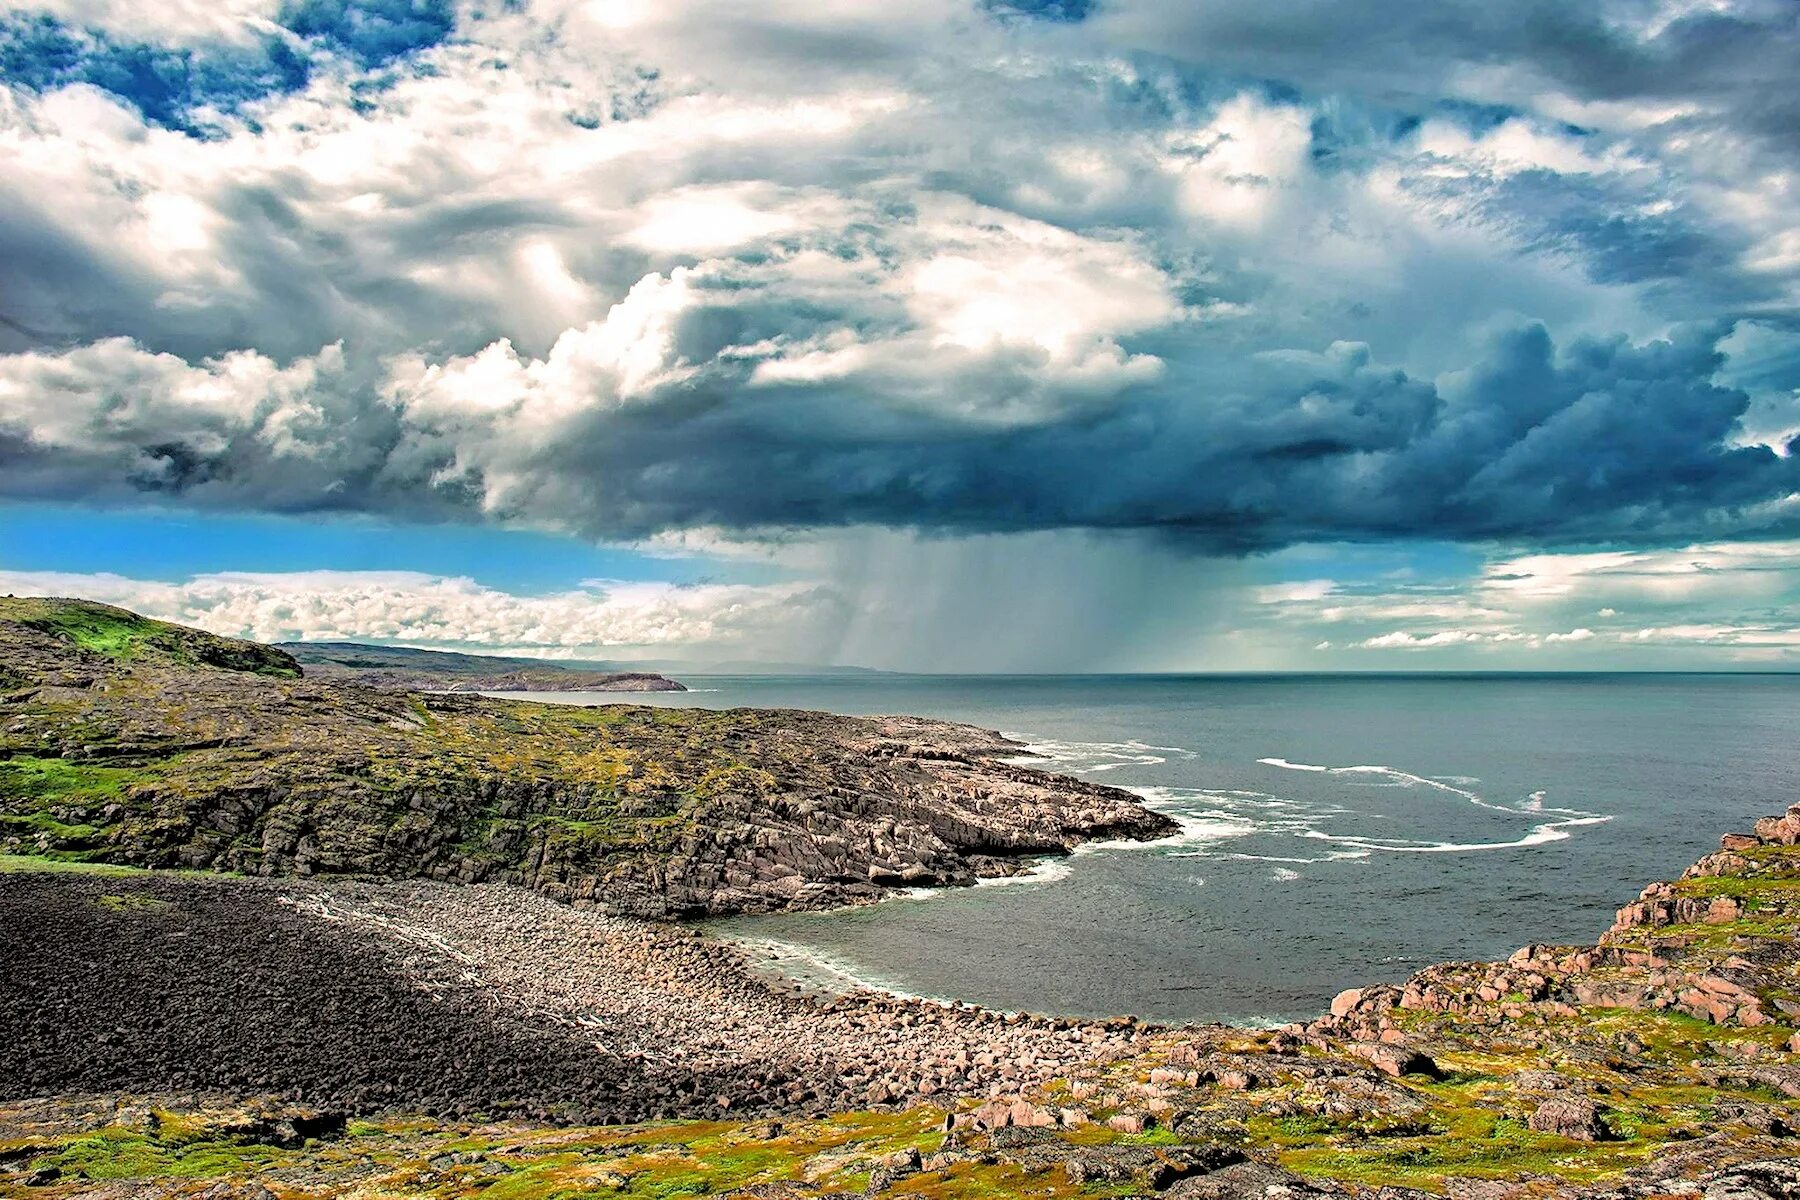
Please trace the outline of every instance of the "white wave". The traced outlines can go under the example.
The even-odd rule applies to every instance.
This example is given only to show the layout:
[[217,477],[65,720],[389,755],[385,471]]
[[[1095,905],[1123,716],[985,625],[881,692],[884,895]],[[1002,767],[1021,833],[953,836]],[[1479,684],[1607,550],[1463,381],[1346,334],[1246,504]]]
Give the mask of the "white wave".
[[[1047,884],[1061,881],[1069,876],[1072,869],[1067,857],[1039,859],[1023,873],[1007,876],[982,877],[976,880],[975,887],[996,887],[1026,884]],[[947,889],[917,889],[935,895]]]
[[1119,742],[1090,742],[1030,739],[1029,735],[1006,733],[1008,737],[1023,742],[1027,753],[1004,761],[1017,765],[1042,765],[1046,762],[1077,773],[1098,773],[1134,766],[1152,766],[1166,763],[1171,757],[1196,758],[1195,752],[1183,747],[1153,745],[1135,739]]
[[1359,848],[1364,850],[1406,853],[1462,853],[1527,847],[1565,840],[1571,837],[1570,828],[1604,823],[1614,819],[1609,815],[1589,815],[1584,817],[1544,823],[1534,826],[1524,836],[1511,841],[1475,843],[1417,842],[1400,839],[1382,839],[1351,835],[1336,835],[1314,830],[1305,832],[1300,836]]
[[1507,812],[1517,811],[1488,802],[1474,792],[1439,779],[1423,776],[1381,765],[1366,765],[1335,767],[1291,762],[1281,758],[1263,758],[1259,763],[1290,770],[1339,775],[1364,774],[1376,775],[1403,786],[1425,786],[1458,796],[1480,807]]
[[[1033,860],[1020,873],[1004,876],[980,877],[974,881],[975,888],[985,888],[1061,882],[1071,874],[1070,856],[1047,856]],[[894,889],[880,898],[878,903],[882,905],[932,900],[961,891],[960,886],[917,886]],[[1077,847],[1076,854],[1082,851]]]
[[1205,790],[1147,785],[1125,789],[1141,797],[1149,808],[1173,819],[1179,827],[1176,834],[1146,842],[1119,841],[1088,844],[1098,849],[1141,848],[1171,849],[1175,847],[1211,844],[1265,831],[1261,823],[1226,806],[1199,808],[1193,807],[1196,800],[1218,802],[1219,795]]
[[1534,792],[1516,807],[1495,803],[1464,787],[1460,787],[1446,781],[1453,779],[1460,782],[1475,783],[1480,781],[1467,776],[1428,777],[1381,765],[1366,765],[1335,767],[1290,763],[1285,760],[1265,758],[1258,762],[1288,769],[1335,774],[1373,774],[1383,776],[1405,785],[1429,787],[1457,796],[1476,806],[1492,811],[1518,816],[1524,812],[1551,812],[1577,817],[1594,817],[1602,815],[1571,809],[1544,806],[1546,793],[1542,790]]
[[1378,851],[1416,853],[1455,853],[1520,848],[1567,840],[1572,829],[1610,822],[1611,815],[1545,805],[1547,791],[1536,790],[1513,806],[1494,802],[1469,789],[1480,780],[1466,776],[1427,777],[1384,765],[1366,765],[1335,767],[1296,763],[1280,758],[1263,758],[1258,763],[1293,770],[1336,775],[1374,775],[1390,781],[1392,786],[1422,787],[1434,789],[1459,798],[1476,807],[1514,818],[1554,814],[1563,819],[1538,822],[1518,839],[1484,842],[1448,842],[1333,834],[1316,829],[1300,830],[1301,837],[1331,842],[1369,852]]
[[1307,764],[1294,763],[1278,757],[1257,759],[1258,763],[1290,770],[1319,773],[1328,772],[1332,768]]
[[1145,800],[1147,806],[1174,818],[1223,819],[1252,826],[1254,832],[1280,833],[1297,831],[1320,819],[1346,814],[1353,811],[1331,802],[1308,802],[1257,792],[1190,787],[1152,785],[1125,788]]
[[1365,850],[1347,850],[1343,851],[1329,851],[1317,857],[1263,855],[1234,852],[1219,856],[1236,861],[1249,861],[1282,864],[1309,865],[1349,859],[1359,859],[1368,857],[1369,852]]

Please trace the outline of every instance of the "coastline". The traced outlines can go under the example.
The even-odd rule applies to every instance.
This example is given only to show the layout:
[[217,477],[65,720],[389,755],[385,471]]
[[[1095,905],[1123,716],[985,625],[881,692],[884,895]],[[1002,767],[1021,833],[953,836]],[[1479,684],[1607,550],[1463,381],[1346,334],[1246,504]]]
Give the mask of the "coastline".
[[[743,1140],[765,1147],[747,1181],[806,1172],[879,1193],[925,1171],[950,1195],[981,1195],[987,1169],[1052,1196],[1113,1195],[1121,1182],[1195,1198],[1347,1196],[1374,1182],[1492,1200],[1680,1195],[1789,1196],[1800,1181],[1800,1006],[1781,983],[1800,963],[1800,806],[1723,841],[1675,881],[1650,884],[1591,946],[1526,946],[1504,961],[1440,963],[1401,982],[1346,990],[1316,1019],[1274,1030],[1049,1018],[861,991],[830,999],[767,985],[739,953],[684,926],[581,911],[508,884],[238,879],[127,871],[0,874],[8,964],[61,999],[0,987],[30,1071],[0,1092],[0,1132],[22,1130],[22,1169],[0,1161],[0,1182],[35,1162],[81,1166],[97,1131],[149,1162],[198,1136],[292,1157],[326,1188],[356,1155],[408,1194],[461,1195],[463,1172],[416,1166],[448,1142],[555,1191],[591,1168],[531,1147],[581,1146],[648,1185]],[[778,1189],[730,1194],[799,1197]]]
[[[183,866],[271,876],[352,875],[515,883],[565,902],[648,918],[819,909],[874,900],[898,890],[1018,874],[1025,860],[1067,853],[1087,841],[1161,836],[1174,825],[1125,792],[1001,761],[1021,748],[987,729],[908,717],[854,718],[801,710],[668,708],[619,704],[598,708],[441,693],[395,692],[307,676],[286,653],[77,601],[0,600],[0,670],[32,685],[3,696],[7,728],[0,761],[0,850],[156,867]],[[97,651],[71,642],[59,630],[97,624],[110,632]]]
[[1197,1198],[1343,1196],[1375,1184],[1392,1200],[1435,1194],[1492,1200],[1683,1194],[1792,1197],[1799,1183],[1800,1094],[1800,804],[1642,891],[1592,944],[1525,947],[1499,961],[1451,961],[1337,994],[1328,1013],[1276,1029],[1045,1016],[854,990],[818,996],[760,978],[746,954],[673,918],[863,904],[933,885],[1045,881],[1020,872],[1034,860],[1211,835],[1146,807],[1139,795],[1006,762],[1024,746],[972,725],[775,710],[593,709],[390,692],[306,679],[282,652],[73,601],[0,601],[0,668],[19,687],[2,693],[0,1015],[16,1053],[0,1085],[0,1180],[59,1197],[237,1195],[247,1179],[278,1178],[289,1197],[402,1194],[465,1200],[503,1178],[514,1200],[606,1192],[775,1198],[860,1195],[1110,1197],[1156,1190]]

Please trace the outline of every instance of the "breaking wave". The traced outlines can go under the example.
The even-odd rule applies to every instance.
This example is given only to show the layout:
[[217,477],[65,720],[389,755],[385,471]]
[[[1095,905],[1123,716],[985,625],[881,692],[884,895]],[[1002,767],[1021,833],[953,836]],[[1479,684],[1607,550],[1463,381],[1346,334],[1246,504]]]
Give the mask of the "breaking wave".
[[1331,833],[1315,828],[1298,831],[1301,837],[1369,852],[1426,853],[1458,853],[1521,848],[1565,840],[1572,836],[1571,830],[1612,821],[1612,815],[1546,805],[1546,791],[1535,791],[1514,804],[1495,803],[1469,788],[1479,780],[1463,776],[1427,777],[1384,765],[1366,765],[1335,767],[1291,762],[1281,758],[1259,758],[1258,763],[1287,770],[1347,776],[1373,776],[1385,786],[1433,789],[1455,797],[1475,807],[1504,816],[1526,818],[1553,814],[1555,819],[1536,822],[1518,837],[1504,840],[1457,842]]
[[1079,774],[1098,773],[1134,766],[1152,766],[1164,764],[1172,758],[1189,759],[1197,757],[1194,751],[1181,747],[1152,745],[1135,739],[1119,742],[1083,742],[1052,740],[1032,741],[1027,734],[1006,733],[1008,737],[1023,743],[1026,753],[1006,761],[1015,765],[1040,766],[1051,765],[1059,769]]
[[[1056,857],[1037,860],[1025,871],[1015,875],[983,877],[976,880],[975,887],[982,888],[1013,886],[1027,884],[1044,884],[1057,882],[1068,877],[1072,870],[1068,857]],[[932,895],[941,894],[948,889],[919,889]]]
[[[1565,840],[1576,830],[1612,820],[1608,814],[1548,805],[1546,791],[1537,790],[1517,802],[1496,802],[1476,790],[1480,779],[1462,775],[1427,776],[1386,765],[1330,766],[1266,756],[1258,764],[1315,777],[1329,777],[1347,787],[1375,787],[1444,795],[1494,816],[1533,822],[1515,837],[1408,837],[1333,830],[1346,822],[1387,819],[1381,814],[1323,799],[1306,800],[1239,788],[1126,785],[1152,809],[1172,818],[1181,827],[1174,835],[1148,842],[1108,841],[1084,844],[1070,858],[1054,860],[1020,876],[985,883],[1053,882],[1067,877],[1075,857],[1094,852],[1150,852],[1172,857],[1207,857],[1271,863],[1276,869],[1271,878],[1284,881],[1289,868],[1370,857],[1377,853],[1458,853],[1524,848]],[[1086,742],[1023,738],[1031,755],[1014,760],[1090,776],[1126,768],[1160,766],[1174,758],[1195,759],[1196,751],[1137,740]],[[1268,837],[1289,839],[1284,846],[1269,845]],[[1314,854],[1301,847],[1326,843]]]

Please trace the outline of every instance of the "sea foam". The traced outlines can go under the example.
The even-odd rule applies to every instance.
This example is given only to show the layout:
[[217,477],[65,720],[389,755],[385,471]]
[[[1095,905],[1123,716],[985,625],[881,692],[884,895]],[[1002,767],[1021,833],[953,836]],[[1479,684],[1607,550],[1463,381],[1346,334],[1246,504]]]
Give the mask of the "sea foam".
[[1552,813],[1562,819],[1538,822],[1517,838],[1502,841],[1456,842],[1334,834],[1313,828],[1300,832],[1300,836],[1364,850],[1409,853],[1461,853],[1530,847],[1569,839],[1571,829],[1601,824],[1613,819],[1611,815],[1545,805],[1546,791],[1536,790],[1515,805],[1495,803],[1469,788],[1480,780],[1465,776],[1429,777],[1383,765],[1327,766],[1299,763],[1274,757],[1258,759],[1258,763],[1289,770],[1338,775],[1373,775],[1399,786],[1428,788],[1452,795],[1478,808],[1512,817],[1529,817]]

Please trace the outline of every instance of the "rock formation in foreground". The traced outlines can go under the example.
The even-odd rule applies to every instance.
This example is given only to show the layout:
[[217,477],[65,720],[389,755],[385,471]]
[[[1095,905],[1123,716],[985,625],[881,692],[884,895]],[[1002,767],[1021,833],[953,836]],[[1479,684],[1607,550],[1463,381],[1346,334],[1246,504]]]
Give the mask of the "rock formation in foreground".
[[993,733],[943,722],[747,709],[727,712],[624,706],[588,708],[380,690],[308,677],[288,654],[82,601],[0,599],[0,850],[80,860],[275,875],[347,874],[516,883],[578,905],[649,917],[828,907],[877,899],[895,887],[957,885],[1023,870],[1034,857],[1064,854],[1087,840],[1164,837],[1176,827],[1128,793],[1005,763],[1023,749]]
[[[1791,1200],[1800,1194],[1800,1002],[1800,806],[1633,901],[1593,947],[1526,947],[1503,962],[1439,964],[1405,982],[1344,992],[1318,1020],[1273,1031],[1052,1020],[866,994],[806,998],[760,989],[729,951],[668,925],[575,910],[504,885],[198,878],[157,873],[0,876],[0,934],[11,970],[0,974],[0,1016],[38,1080],[29,1098],[0,1086],[0,1193],[71,1197],[520,1197],[724,1195],[756,1200],[869,1197],[1187,1197],[1199,1200],[1304,1200],[1311,1197],[1489,1200]],[[541,1118],[644,1106],[675,1121],[568,1127]]]

